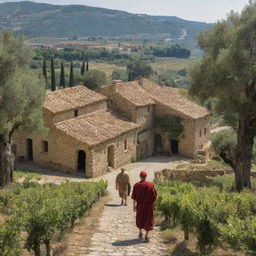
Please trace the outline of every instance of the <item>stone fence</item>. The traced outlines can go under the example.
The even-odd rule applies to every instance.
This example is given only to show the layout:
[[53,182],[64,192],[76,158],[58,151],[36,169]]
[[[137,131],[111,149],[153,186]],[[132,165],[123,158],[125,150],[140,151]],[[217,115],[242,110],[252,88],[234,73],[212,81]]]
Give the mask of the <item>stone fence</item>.
[[227,175],[233,174],[235,172],[232,170],[225,170],[217,171],[205,170],[201,170],[195,171],[197,170],[177,169],[179,170],[171,169],[163,169],[163,170],[155,172],[155,177],[154,177],[156,182],[169,181],[182,181],[187,182],[194,181],[198,181],[206,179],[208,177],[213,177]]

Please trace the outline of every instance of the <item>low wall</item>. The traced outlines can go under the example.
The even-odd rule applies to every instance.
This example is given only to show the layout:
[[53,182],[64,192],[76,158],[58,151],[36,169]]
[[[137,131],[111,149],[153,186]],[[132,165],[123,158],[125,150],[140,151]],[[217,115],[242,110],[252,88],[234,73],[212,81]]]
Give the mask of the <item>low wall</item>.
[[186,182],[195,181],[199,181],[206,178],[207,177],[213,177],[226,175],[235,173],[234,172],[233,170],[232,170],[210,171],[212,170],[197,170],[199,171],[192,170],[178,169],[180,170],[170,169],[163,169],[163,170],[155,172],[155,181],[157,182],[170,181],[182,181]]

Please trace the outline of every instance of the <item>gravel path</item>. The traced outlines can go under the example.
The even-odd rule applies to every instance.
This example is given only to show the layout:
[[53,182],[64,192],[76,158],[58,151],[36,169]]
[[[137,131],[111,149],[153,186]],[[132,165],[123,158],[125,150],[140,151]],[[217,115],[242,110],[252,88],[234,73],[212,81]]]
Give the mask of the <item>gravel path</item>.
[[[116,176],[119,172],[119,170],[115,170],[110,173],[108,173],[101,177],[93,180],[103,179],[108,181],[108,191],[111,199],[106,203],[102,214],[99,220],[99,226],[97,230],[91,238],[91,244],[89,248],[80,245],[79,250],[76,246],[76,250],[68,255],[74,256],[140,256],[144,255],[165,256],[169,255],[167,249],[161,239],[158,227],[155,228],[149,235],[150,239],[150,243],[145,244],[142,239],[138,239],[138,230],[135,225],[135,214],[132,208],[132,201],[130,196],[128,200],[128,206],[120,206],[120,201],[121,201],[115,188],[115,180]],[[138,181],[139,181],[139,173],[142,169],[148,172],[147,180],[153,181],[155,171],[170,167],[173,167],[179,164],[184,163],[185,159],[180,157],[153,157],[144,161],[133,163],[126,166],[125,167],[130,177],[132,185]],[[46,174],[43,177],[42,182],[52,182],[59,183],[66,179],[80,181],[85,179],[63,175],[63,177],[53,175],[52,171],[50,174],[42,170],[40,171]],[[18,166],[24,169],[30,167],[22,166]]]

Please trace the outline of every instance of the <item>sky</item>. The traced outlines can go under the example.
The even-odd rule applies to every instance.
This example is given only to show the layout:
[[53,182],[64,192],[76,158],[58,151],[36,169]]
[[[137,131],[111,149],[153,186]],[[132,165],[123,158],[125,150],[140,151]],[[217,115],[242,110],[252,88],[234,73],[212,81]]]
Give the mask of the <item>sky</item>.
[[[220,19],[225,18],[227,13],[233,10],[240,13],[243,8],[248,2],[248,0],[72,0],[35,0],[35,2],[41,2],[53,4],[78,4],[94,6],[127,11],[133,13],[156,15],[176,16],[182,18],[189,20],[208,22],[215,22]],[[0,3],[9,1],[4,0],[0,0]],[[19,0],[10,0],[14,2]]]

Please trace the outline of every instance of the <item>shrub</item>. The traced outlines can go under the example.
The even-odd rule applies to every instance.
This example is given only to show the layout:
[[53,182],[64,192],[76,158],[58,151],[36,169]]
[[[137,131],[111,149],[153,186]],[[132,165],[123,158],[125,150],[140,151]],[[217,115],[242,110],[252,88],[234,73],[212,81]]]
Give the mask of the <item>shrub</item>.
[[96,90],[100,88],[105,84],[107,83],[107,81],[106,74],[104,72],[93,69],[85,73],[82,79],[83,80],[83,84],[88,88],[94,90]]

